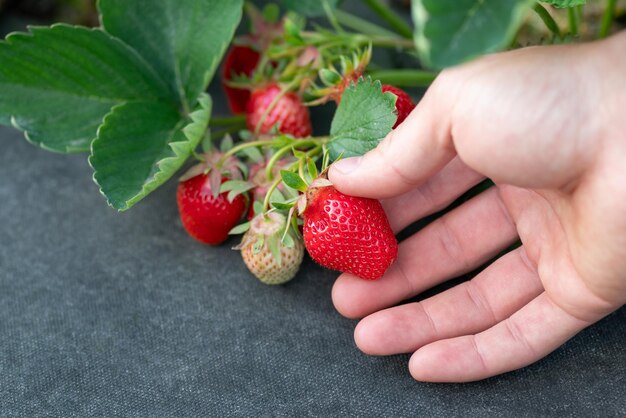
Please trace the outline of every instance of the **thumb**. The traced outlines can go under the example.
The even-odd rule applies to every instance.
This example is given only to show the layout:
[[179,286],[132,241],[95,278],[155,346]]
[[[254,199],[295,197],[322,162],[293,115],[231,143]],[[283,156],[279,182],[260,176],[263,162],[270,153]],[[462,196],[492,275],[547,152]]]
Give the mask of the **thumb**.
[[553,188],[572,187],[592,164],[596,153],[607,133],[605,112],[601,111],[607,101],[606,90],[622,91],[614,87],[623,80],[623,69],[606,61],[619,47],[623,49],[624,37],[616,37],[612,40],[588,44],[527,48],[491,55],[442,72],[409,117],[380,143],[378,147],[361,157],[337,162],[330,169],[329,178],[343,193],[381,199],[401,194],[424,182],[457,154],[466,165],[496,182],[529,188]]
[[[450,121],[446,117],[451,106],[445,99],[446,94],[437,93],[437,80],[426,94],[406,120],[386,136],[377,147],[362,156],[343,159],[332,164],[329,170],[329,179],[338,189],[347,194],[380,199],[398,195],[416,187],[443,167],[456,155],[449,134]],[[446,93],[455,91],[457,89],[447,89]]]

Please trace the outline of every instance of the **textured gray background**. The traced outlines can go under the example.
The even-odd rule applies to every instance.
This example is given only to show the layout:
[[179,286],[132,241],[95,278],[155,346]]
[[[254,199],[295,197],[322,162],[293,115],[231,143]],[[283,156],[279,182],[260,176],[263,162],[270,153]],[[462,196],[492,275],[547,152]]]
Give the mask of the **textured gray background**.
[[[229,244],[213,249],[190,240],[179,223],[175,201],[175,182],[170,182],[127,213],[120,214],[107,207],[92,181],[85,155],[53,155],[28,144],[17,131],[0,126],[0,392],[0,417],[156,416],[161,417],[212,416],[587,416],[626,416],[626,309],[621,310],[585,331],[544,360],[525,369],[477,383],[461,385],[422,384],[411,380],[406,367],[408,356],[377,358],[364,356],[353,346],[352,333],[355,322],[341,318],[331,306],[330,291],[335,274],[316,267],[308,259],[297,278],[285,287],[266,287],[253,279]],[[225,114],[219,90],[215,90],[218,113]]]
[[251,277],[230,244],[211,249],[188,238],[179,223],[175,201],[175,182],[170,182],[127,213],[120,214],[109,208],[93,183],[85,155],[54,155],[28,144],[16,130],[0,127],[0,410],[1,416],[184,416],[219,415],[406,416],[420,414],[436,416],[500,415],[505,416],[614,416],[626,414],[626,312],[624,308],[583,333],[543,361],[528,368],[482,382],[463,385],[443,385],[415,383],[406,372],[407,356],[372,358],[357,352],[352,339],[353,322],[340,317],[331,306],[330,291],[335,274],[306,262],[299,276],[286,287],[266,287]]

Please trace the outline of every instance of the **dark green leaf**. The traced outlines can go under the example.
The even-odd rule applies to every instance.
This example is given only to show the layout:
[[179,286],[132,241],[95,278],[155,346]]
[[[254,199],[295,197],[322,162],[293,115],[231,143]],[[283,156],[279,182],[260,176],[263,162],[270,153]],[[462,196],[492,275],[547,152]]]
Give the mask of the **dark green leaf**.
[[293,189],[304,192],[307,190],[308,186],[300,176],[296,173],[289,171],[285,170],[281,170],[280,173],[284,183]]
[[526,11],[536,2],[532,0],[412,0],[412,13],[415,26],[415,43],[420,57],[424,65],[434,68],[442,68],[455,65],[480,55],[501,50],[509,45],[521,24]]
[[560,8],[572,7],[574,6],[583,5],[587,3],[587,1],[585,0],[542,0],[543,3],[549,4],[555,7]]
[[49,28],[35,27],[30,29],[31,33],[13,33],[0,46],[0,122],[12,122],[14,126],[22,130],[30,141],[46,149],[61,152],[87,151],[103,118],[114,106],[130,100],[155,100],[168,96],[167,88],[152,69],[133,51],[121,42],[99,29],[90,29],[59,24]]
[[171,91],[183,106],[192,106],[200,93],[206,89],[228,45],[241,18],[243,0],[185,0],[134,1],[124,0],[100,0],[98,4],[102,15],[102,22],[105,30],[117,37],[138,51],[141,56],[149,63],[169,86]]
[[167,102],[131,102],[115,107],[107,117],[98,131],[98,136],[92,145],[92,154],[89,160],[95,172],[94,178],[111,206],[119,210],[125,210],[129,208],[171,177],[182,165],[198,144],[207,128],[211,110],[211,100],[206,94],[199,99],[201,107],[190,115],[192,122],[185,127],[176,108]]
[[365,79],[360,79],[356,85],[352,85],[345,90],[332,122],[330,131],[331,139],[329,146],[330,158],[334,160],[343,153],[345,157],[361,155],[376,147],[392,128],[397,118],[395,104],[397,97],[389,92],[383,93],[381,84],[378,80],[373,82],[369,77]]
[[293,11],[299,14],[310,17],[320,16],[325,14],[324,8],[323,1],[327,1],[332,10],[333,9],[336,8],[340,0],[283,0],[283,4],[288,10]]

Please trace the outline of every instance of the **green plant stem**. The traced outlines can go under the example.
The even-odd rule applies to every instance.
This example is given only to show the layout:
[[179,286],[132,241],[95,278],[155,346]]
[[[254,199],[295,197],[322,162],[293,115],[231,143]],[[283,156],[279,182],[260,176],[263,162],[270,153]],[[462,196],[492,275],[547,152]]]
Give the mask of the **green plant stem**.
[[[278,177],[272,184],[268,190],[265,196],[263,204],[263,213],[267,212],[269,208],[269,204],[270,196],[282,181],[282,177]],[[305,159],[313,156],[317,154],[322,150],[322,145],[318,143],[315,147],[308,151],[305,155]],[[303,161],[304,159],[295,162],[285,169],[291,171],[299,167],[300,161]]]
[[[382,47],[401,48],[414,49],[415,46],[412,40],[401,38],[392,34],[392,36],[386,35],[367,35],[359,33],[349,33],[329,35],[312,32],[301,32],[301,36],[304,38],[307,45],[315,46],[321,49],[338,46],[357,46],[372,45]],[[304,47],[297,47],[284,50],[279,54],[272,54],[272,59],[288,56],[292,56]]]
[[413,32],[410,26],[391,10],[388,5],[383,4],[380,0],[365,0],[365,3],[382,19],[388,24],[398,33],[403,37],[411,40],[413,36]]
[[366,45],[371,44],[375,46],[384,47],[414,49],[415,47],[413,40],[407,39],[403,39],[399,38],[397,39],[385,37],[374,37],[357,37],[357,39],[362,45]]
[[561,38],[562,36],[561,31],[558,25],[550,13],[549,13],[544,6],[539,3],[536,3],[533,8],[536,13],[542,20],[546,26],[552,33],[554,37]]
[[244,142],[236,146],[235,146],[225,153],[223,155],[219,161],[218,166],[221,166],[226,159],[231,156],[247,148],[254,147],[272,145],[274,142],[273,138],[269,140],[260,140],[248,142]]
[[339,23],[335,14],[334,13],[327,0],[319,0],[322,1],[322,2],[325,14],[326,14],[328,20],[336,32],[341,33],[345,32]]
[[378,70],[367,72],[374,80],[379,80],[384,84],[391,84],[400,87],[420,87],[429,86],[434,80],[438,74],[437,72],[407,69],[401,69],[397,70]]
[[223,129],[217,130],[211,134],[212,141],[214,141],[223,137],[228,134],[232,134],[240,131],[245,126],[235,125]]
[[574,36],[578,36],[578,19],[577,15],[576,10],[574,7],[570,7],[566,10],[568,10],[568,21],[570,33]]
[[355,16],[343,10],[337,9],[334,13],[338,23],[348,28],[367,35],[375,36],[399,38],[397,34],[384,28],[361,18]]
[[615,14],[616,0],[608,0],[602,17],[601,26],[598,34],[598,38],[601,39],[607,37],[610,32]]
[[310,137],[312,138],[296,141],[296,142],[285,146],[276,151],[269,160],[265,169],[266,178],[270,181],[274,180],[273,179],[273,169],[278,160],[292,149],[297,149],[310,146],[321,147],[321,145],[328,141],[328,137],[322,136],[324,137]]
[[291,150],[293,146],[291,144],[283,147],[276,151],[269,160],[265,169],[265,175],[268,181],[273,181],[273,169],[278,160]]
[[246,115],[234,115],[236,116],[220,117],[215,117],[210,120],[210,126],[228,126],[236,124],[240,125],[245,124],[246,120]]

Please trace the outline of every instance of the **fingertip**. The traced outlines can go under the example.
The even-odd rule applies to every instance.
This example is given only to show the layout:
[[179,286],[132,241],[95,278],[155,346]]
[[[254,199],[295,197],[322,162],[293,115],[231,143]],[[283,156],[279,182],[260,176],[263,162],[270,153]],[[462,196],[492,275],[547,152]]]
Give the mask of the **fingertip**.
[[344,273],[336,280],[332,288],[331,297],[336,310],[343,316],[349,319],[358,319],[362,317],[362,314],[355,301],[353,289],[355,280],[361,280],[356,277],[348,273]]
[[428,360],[428,345],[417,350],[410,358],[408,366],[409,372],[414,379],[418,381],[425,382],[431,382],[435,381],[429,371],[427,358]]
[[331,172],[337,176],[350,176],[354,171],[358,169],[362,161],[362,157],[351,157],[349,158],[342,159],[333,163],[330,168],[329,176]]
[[362,191],[358,184],[363,181],[363,176],[358,173],[363,157],[351,157],[334,162],[329,168],[328,177],[331,182],[338,190],[351,195],[355,195]]
[[409,370],[414,379],[425,382],[459,383],[477,381],[494,375],[487,370],[485,363],[472,342],[473,336],[462,336],[433,342],[418,349],[411,357],[409,363]]
[[372,349],[371,344],[370,344],[372,340],[370,330],[372,329],[368,325],[369,319],[366,317],[359,322],[355,328],[354,333],[354,339],[355,343],[359,350],[366,354],[370,355],[374,355],[375,353]]
[[388,338],[389,336],[390,325],[388,322],[388,317],[379,313],[374,313],[362,319],[357,325],[354,332],[354,337],[357,347],[364,353],[370,355],[385,355],[396,354],[396,351],[388,351],[392,345]]

